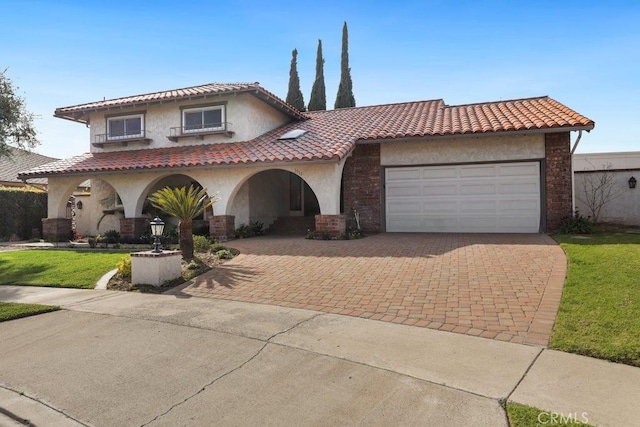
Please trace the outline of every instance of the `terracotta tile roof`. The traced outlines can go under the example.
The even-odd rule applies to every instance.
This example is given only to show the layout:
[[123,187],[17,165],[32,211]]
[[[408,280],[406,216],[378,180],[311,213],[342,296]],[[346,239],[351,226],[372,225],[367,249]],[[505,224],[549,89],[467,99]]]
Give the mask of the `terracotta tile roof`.
[[194,99],[234,93],[248,92],[274,106],[293,118],[303,119],[304,115],[294,107],[262,87],[257,83],[211,83],[202,85],[164,91],[124,97],[58,108],[54,111],[54,116],[84,123],[88,123],[88,115],[92,112],[107,110],[114,108],[129,107],[189,99]]
[[[594,122],[548,97],[535,98],[453,106],[446,106],[442,100],[423,101],[312,112],[306,113],[307,120],[290,123],[250,141],[229,143],[182,146],[131,151],[120,151],[86,154],[32,169],[22,173],[23,177],[69,173],[83,173],[180,167],[190,167],[300,161],[338,160],[344,158],[358,142],[376,140],[517,132],[540,132],[563,129],[570,130],[591,130],[594,126]],[[278,140],[280,136],[293,129],[306,130],[304,134],[296,139]]]

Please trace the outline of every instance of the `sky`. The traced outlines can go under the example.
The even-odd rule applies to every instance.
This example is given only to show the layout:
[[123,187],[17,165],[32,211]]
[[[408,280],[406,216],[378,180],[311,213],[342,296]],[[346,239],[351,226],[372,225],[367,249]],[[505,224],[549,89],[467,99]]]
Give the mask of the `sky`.
[[449,105],[523,98],[547,95],[595,121],[595,129],[582,135],[577,152],[640,151],[640,3],[636,1],[549,1],[545,0],[447,1],[292,1],[134,1],[0,0],[3,21],[0,27],[0,64],[26,101],[28,109],[37,116],[35,124],[41,144],[34,151],[51,157],[66,158],[90,151],[89,131],[84,125],[52,117],[56,108],[106,99],[217,82],[256,82],[283,99],[287,95],[291,50],[298,49],[298,68],[304,100],[308,102],[315,75],[317,40],[322,39],[327,105],[333,107],[339,82],[342,24],[348,22],[350,67],[357,106],[435,99],[443,99]]

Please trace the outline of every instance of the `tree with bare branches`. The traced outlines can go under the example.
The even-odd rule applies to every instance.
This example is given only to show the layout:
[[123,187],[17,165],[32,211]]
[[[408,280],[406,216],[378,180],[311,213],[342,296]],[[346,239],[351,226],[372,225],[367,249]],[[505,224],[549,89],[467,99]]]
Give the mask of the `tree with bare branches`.
[[594,223],[598,223],[603,208],[610,202],[622,194],[621,189],[616,186],[615,175],[612,164],[608,163],[601,168],[597,168],[590,162],[591,168],[584,171],[582,182],[582,192],[577,197],[588,209],[591,219]]

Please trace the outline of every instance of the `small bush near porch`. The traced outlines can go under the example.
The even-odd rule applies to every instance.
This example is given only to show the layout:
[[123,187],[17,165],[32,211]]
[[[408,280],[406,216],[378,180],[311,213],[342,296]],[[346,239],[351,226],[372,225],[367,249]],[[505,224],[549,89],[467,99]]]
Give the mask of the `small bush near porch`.
[[550,342],[550,347],[560,350],[636,366],[640,366],[640,281],[640,234],[608,233],[583,236],[559,235],[555,237],[568,256],[569,266],[560,307]]
[[95,287],[96,282],[107,272],[116,268],[116,264],[122,256],[123,252],[83,251],[56,250],[24,250],[4,252],[0,253],[0,285],[24,285],[91,289]]

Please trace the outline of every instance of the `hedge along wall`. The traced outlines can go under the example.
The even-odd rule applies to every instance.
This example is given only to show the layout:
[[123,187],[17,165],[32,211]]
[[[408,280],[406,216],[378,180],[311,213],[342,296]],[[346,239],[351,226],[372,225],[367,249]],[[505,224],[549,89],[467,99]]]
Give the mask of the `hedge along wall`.
[[42,224],[41,219],[47,217],[47,193],[38,190],[18,189],[0,187],[0,241],[6,241],[14,239],[25,240],[33,238],[39,238],[42,234]]

